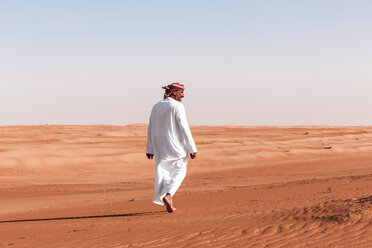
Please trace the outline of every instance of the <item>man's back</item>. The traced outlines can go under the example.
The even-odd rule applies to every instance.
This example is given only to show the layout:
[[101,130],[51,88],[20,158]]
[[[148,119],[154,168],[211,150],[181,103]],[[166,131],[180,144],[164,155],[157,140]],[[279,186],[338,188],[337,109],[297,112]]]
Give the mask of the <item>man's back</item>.
[[168,97],[154,105],[150,118],[149,131],[150,145],[157,159],[175,159],[187,157],[189,152],[188,146],[186,142],[187,138],[184,133],[182,124],[185,120],[183,104],[175,100],[170,97]]

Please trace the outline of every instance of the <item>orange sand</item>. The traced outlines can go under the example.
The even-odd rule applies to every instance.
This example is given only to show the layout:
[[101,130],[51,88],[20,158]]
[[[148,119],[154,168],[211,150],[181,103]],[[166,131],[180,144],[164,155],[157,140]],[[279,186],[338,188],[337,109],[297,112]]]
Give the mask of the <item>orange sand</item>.
[[199,151],[197,160],[190,160],[186,179],[174,198],[177,211],[172,214],[165,212],[165,208],[152,204],[154,161],[145,159],[146,125],[114,126],[47,126],[26,126],[0,127],[0,247],[216,247],[372,247],[372,127],[229,127],[193,127],[192,131]]

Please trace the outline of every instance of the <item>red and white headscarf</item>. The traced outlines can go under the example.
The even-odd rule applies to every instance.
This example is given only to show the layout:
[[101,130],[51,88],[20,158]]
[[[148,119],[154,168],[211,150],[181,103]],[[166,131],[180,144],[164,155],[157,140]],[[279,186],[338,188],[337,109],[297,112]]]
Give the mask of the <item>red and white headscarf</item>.
[[183,90],[185,89],[184,85],[176,82],[174,83],[173,83],[169,85],[168,85],[161,88],[165,89],[165,92],[164,97],[169,97],[174,91]]

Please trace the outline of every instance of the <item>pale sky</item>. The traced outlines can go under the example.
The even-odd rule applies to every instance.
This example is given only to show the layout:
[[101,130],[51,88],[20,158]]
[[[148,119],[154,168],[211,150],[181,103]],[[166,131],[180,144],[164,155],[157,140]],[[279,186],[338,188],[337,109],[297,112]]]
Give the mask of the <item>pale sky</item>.
[[152,106],[163,97],[162,86],[172,82],[184,83],[186,87],[184,103],[190,124],[195,125],[372,125],[372,0],[244,0],[186,0],[182,1],[142,0],[100,0],[56,0],[0,0],[0,125],[65,124],[102,124],[125,125],[133,123],[147,123]]

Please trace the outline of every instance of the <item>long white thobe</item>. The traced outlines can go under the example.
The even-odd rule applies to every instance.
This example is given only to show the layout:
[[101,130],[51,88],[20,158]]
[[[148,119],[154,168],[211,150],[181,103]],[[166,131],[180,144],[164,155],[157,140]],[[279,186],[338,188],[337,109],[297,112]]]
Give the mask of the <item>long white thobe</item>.
[[160,205],[164,205],[163,198],[167,193],[174,195],[181,184],[186,174],[186,170],[188,159],[188,154],[197,152],[197,151],[186,117],[185,109],[182,103],[170,97],[168,97],[154,105],[151,114],[148,128],[147,145],[147,153],[155,155],[156,164],[155,181],[155,193],[153,198],[153,202]]

